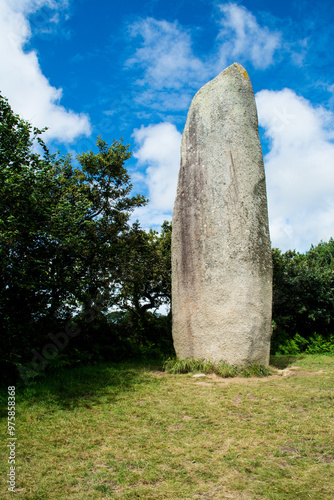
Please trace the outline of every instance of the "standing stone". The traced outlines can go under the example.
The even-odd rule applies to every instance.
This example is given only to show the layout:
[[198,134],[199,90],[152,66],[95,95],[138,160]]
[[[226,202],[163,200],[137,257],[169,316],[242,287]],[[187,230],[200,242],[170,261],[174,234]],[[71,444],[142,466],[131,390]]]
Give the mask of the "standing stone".
[[172,248],[172,300],[174,348],[179,359],[191,357],[236,365],[255,363],[268,364],[272,330],[271,321],[272,293],[272,262],[269,232],[265,176],[262,153],[258,132],[257,110],[252,86],[246,70],[240,64],[234,63],[199,90],[191,103],[182,139],[180,168],[177,192],[173,215]]

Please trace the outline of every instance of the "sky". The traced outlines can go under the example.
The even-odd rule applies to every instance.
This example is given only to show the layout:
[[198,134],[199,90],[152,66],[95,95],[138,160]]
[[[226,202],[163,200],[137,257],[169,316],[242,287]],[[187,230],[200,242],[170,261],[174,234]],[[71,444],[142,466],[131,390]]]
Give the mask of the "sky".
[[17,113],[37,127],[49,127],[43,138],[51,149],[75,154],[96,149],[96,139],[100,135],[109,143],[122,137],[134,154],[126,164],[135,190],[151,199],[147,206],[136,210],[134,216],[144,228],[158,228],[164,220],[171,220],[179,167],[181,138],[191,100],[198,89],[235,61],[245,67],[251,79],[258,109],[259,129],[265,164],[271,241],[273,246],[285,251],[292,248],[302,252],[334,235],[334,33],[334,3],[330,0],[288,0],[271,2],[260,0],[237,2],[191,0],[93,0],[0,0],[0,90]]

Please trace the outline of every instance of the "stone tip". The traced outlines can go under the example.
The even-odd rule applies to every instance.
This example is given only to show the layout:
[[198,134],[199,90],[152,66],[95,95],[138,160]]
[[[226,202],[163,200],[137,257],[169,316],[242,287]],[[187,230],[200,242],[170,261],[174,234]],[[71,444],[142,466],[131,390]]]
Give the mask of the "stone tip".
[[240,63],[236,62],[235,62],[229,66],[222,71],[216,78],[219,78],[229,74],[236,71],[244,78],[250,82],[250,79],[248,74],[246,70]]
[[214,78],[202,87],[200,88],[195,97],[202,94],[202,91],[212,84],[212,83],[225,77],[227,77],[232,74],[236,75],[239,74],[242,78],[248,82],[248,84],[251,84],[251,82],[248,74],[246,70],[240,63],[236,62],[235,62],[229,66],[222,71]]
[[235,67],[235,68],[239,71],[240,75],[249,80],[249,77],[247,72],[245,68],[240,64],[236,62],[234,62],[231,66]]

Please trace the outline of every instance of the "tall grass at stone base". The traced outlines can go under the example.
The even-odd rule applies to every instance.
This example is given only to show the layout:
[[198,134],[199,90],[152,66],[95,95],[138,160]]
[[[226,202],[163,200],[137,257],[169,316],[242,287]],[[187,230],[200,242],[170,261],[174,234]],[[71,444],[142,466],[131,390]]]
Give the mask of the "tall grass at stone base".
[[175,358],[168,358],[164,363],[164,369],[168,372],[174,374],[180,374],[200,372],[200,373],[207,374],[213,373],[221,377],[226,378],[234,377],[238,376],[243,377],[262,377],[270,375],[272,372],[269,367],[255,363],[244,366],[239,366],[229,365],[225,362],[215,363],[201,359],[190,358],[182,359],[182,360]]
[[[181,360],[174,357],[169,357],[164,363],[164,369],[168,372],[173,374],[192,373],[199,372],[205,374],[215,373],[217,375],[226,378],[239,376],[242,377],[262,377],[270,375],[272,372],[271,368],[263,365],[254,363],[246,366],[239,366],[229,365],[223,362],[219,363],[215,363],[202,359],[188,358]],[[334,356],[334,334],[331,334],[328,338],[324,338],[322,335],[315,333],[311,337],[306,339],[297,333],[293,338],[287,338],[271,353],[280,356],[293,356],[309,354],[321,354]]]

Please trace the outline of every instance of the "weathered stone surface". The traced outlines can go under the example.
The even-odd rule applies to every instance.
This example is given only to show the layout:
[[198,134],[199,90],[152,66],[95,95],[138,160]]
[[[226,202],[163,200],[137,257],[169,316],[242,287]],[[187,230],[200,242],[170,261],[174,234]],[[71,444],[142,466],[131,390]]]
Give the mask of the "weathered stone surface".
[[173,215],[172,250],[172,298],[174,347],[179,358],[193,357],[239,365],[255,362],[268,364],[271,332],[272,276],[272,264],[268,220],[265,178],[262,153],[258,132],[257,112],[252,86],[246,70],[240,64],[234,63],[206,85],[201,88],[192,101],[182,139],[180,168],[177,192]]

